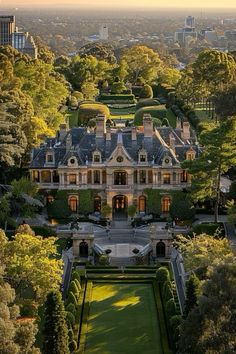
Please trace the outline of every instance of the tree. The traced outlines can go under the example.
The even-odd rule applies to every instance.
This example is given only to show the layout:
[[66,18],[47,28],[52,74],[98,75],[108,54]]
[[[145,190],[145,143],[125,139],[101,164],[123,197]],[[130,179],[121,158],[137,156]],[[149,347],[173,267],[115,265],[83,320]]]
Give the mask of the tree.
[[8,217],[9,219],[11,209],[10,207],[10,203],[7,197],[6,196],[2,196],[4,197],[0,198],[0,225],[3,225],[6,230],[7,222]]
[[37,184],[31,181],[26,177],[23,177],[18,180],[13,180],[11,184],[12,186],[12,192],[13,196],[17,198],[21,196],[22,193],[24,193],[32,197],[33,197],[37,194],[38,190],[38,188]]
[[89,100],[93,100],[99,93],[99,91],[94,83],[89,82],[85,82],[81,87],[81,92],[83,93],[84,99]]
[[115,82],[112,84],[111,91],[112,94],[121,94],[122,92],[126,90],[126,88],[123,82],[121,81],[117,81],[119,82]]
[[128,208],[128,214],[130,217],[134,217],[135,213],[136,213],[137,207],[134,205],[130,205]]
[[203,285],[202,294],[199,298],[199,305],[192,310],[183,324],[179,344],[179,351],[184,354],[213,353],[218,353],[225,354],[235,352],[236,344],[236,319],[235,315],[236,299],[236,268],[235,259],[220,264],[211,270],[208,274],[209,278]]
[[235,201],[233,200],[228,200],[226,206],[227,210],[228,222],[234,225],[235,225],[236,221],[236,208]]
[[190,201],[186,200],[173,200],[173,201],[170,206],[170,216],[176,221],[182,221],[189,220],[193,219],[193,218],[195,214],[195,209],[193,205]]
[[215,222],[218,222],[218,211],[220,200],[220,180],[222,175],[228,171],[231,166],[235,165],[236,161],[236,151],[235,147],[236,141],[236,119],[230,118],[224,121],[223,121],[216,125],[211,123],[206,123],[201,125],[202,132],[198,138],[204,147],[203,151],[200,156],[194,160],[186,161],[182,164],[183,168],[186,168],[192,177],[191,195],[194,201],[204,200],[210,198],[214,201],[215,217]]
[[43,354],[69,354],[68,341],[68,331],[65,317],[66,315],[63,302],[59,291],[51,291],[47,296],[45,304],[45,316],[43,332]]
[[57,238],[51,237],[44,239],[40,236],[36,236],[25,234],[16,234],[11,241],[7,242],[4,248],[4,262],[6,265],[6,272],[14,287],[20,290],[23,288],[32,288],[35,295],[35,300],[39,303],[43,302],[48,292],[53,289],[58,289],[60,282],[61,284],[62,266],[62,261],[57,259],[56,260],[57,248],[55,242]]
[[184,313],[186,317],[190,311],[196,306],[197,306],[199,293],[200,282],[198,278],[194,273],[193,275],[191,275],[186,285],[186,294],[185,309]]
[[223,261],[227,258],[233,255],[232,249],[227,239],[218,239],[213,237],[206,234],[202,234],[192,237],[185,235],[180,235],[176,236],[174,243],[176,247],[180,250],[183,256],[184,260],[184,266],[187,271],[193,271],[197,274],[201,274],[205,275],[207,270],[209,266],[216,265]]
[[142,98],[152,98],[153,96],[153,91],[151,86],[147,84],[145,84],[140,92],[140,93],[139,97]]
[[128,79],[134,84],[136,83],[139,76],[142,76],[144,80],[148,83],[152,83],[157,76],[158,76],[158,72],[161,70],[162,62],[158,54],[152,49],[141,45],[137,45],[127,49],[121,59],[126,62],[127,66],[128,75]]
[[213,100],[215,106],[215,110],[217,115],[222,118],[226,118],[232,116],[236,116],[236,86],[234,83],[234,85],[215,93]]

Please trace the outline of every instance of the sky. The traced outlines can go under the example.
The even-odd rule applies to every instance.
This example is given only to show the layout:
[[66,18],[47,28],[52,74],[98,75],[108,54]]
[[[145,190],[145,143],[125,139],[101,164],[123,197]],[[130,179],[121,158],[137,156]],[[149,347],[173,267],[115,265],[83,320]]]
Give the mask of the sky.
[[201,9],[210,8],[236,8],[236,0],[226,0],[222,1],[216,0],[192,0],[191,2],[188,0],[168,0],[167,2],[163,2],[163,0],[86,0],[21,0],[0,0],[0,5],[4,7],[43,7],[81,7],[112,8],[112,7],[117,8],[131,8],[131,7],[135,8],[139,7],[146,8],[159,7],[184,8],[203,8]]

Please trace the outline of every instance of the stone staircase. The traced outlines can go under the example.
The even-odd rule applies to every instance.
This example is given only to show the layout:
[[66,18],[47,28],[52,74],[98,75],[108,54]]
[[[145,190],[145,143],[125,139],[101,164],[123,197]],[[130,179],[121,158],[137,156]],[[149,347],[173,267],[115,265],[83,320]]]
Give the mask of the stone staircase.
[[123,267],[131,265],[135,265],[136,264],[135,259],[134,257],[111,257],[110,260],[110,265],[112,266],[116,266],[120,268]]

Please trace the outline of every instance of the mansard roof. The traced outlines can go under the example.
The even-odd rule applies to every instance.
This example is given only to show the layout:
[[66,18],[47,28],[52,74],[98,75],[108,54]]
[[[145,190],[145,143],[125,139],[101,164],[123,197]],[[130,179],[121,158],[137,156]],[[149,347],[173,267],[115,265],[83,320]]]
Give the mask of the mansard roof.
[[[101,152],[102,162],[107,161],[111,156],[115,150],[118,144],[122,145],[135,164],[138,163],[138,156],[140,149],[145,149],[147,153],[147,162],[151,164],[161,165],[164,157],[168,156],[172,158],[172,165],[178,165],[181,161],[185,160],[186,152],[191,148],[195,150],[198,156],[198,147],[195,135],[191,130],[190,139],[186,141],[181,138],[182,129],[174,129],[170,127],[160,127],[155,129],[151,138],[145,137],[143,132],[137,130],[136,140],[132,140],[131,128],[124,128],[123,130],[111,129],[111,138],[106,140],[106,133],[103,138],[97,138],[95,132],[88,132],[86,128],[79,127],[70,129],[60,142],[59,133],[57,138],[49,138],[38,148],[33,150],[32,157],[31,168],[44,168],[46,154],[50,148],[54,153],[55,169],[60,165],[66,165],[69,158],[73,156],[76,157],[78,165],[87,165],[93,162],[93,152],[97,149]],[[171,139],[175,149],[171,149]]]

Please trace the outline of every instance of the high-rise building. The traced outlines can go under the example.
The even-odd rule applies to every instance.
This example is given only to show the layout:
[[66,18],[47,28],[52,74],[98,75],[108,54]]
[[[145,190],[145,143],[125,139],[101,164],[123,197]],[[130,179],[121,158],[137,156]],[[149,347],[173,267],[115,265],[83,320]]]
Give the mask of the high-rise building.
[[16,26],[15,21],[15,16],[0,16],[0,45],[12,45],[12,35],[15,31]]
[[38,50],[33,38],[28,32],[19,32],[17,31],[12,34],[12,46],[19,51],[23,53],[28,55],[34,59],[37,59],[38,54]]
[[195,18],[192,16],[187,16],[185,20],[185,27],[190,28],[195,28]]
[[104,41],[108,40],[109,35],[108,34],[108,26],[104,24],[103,24],[100,29],[99,34],[100,40]]

